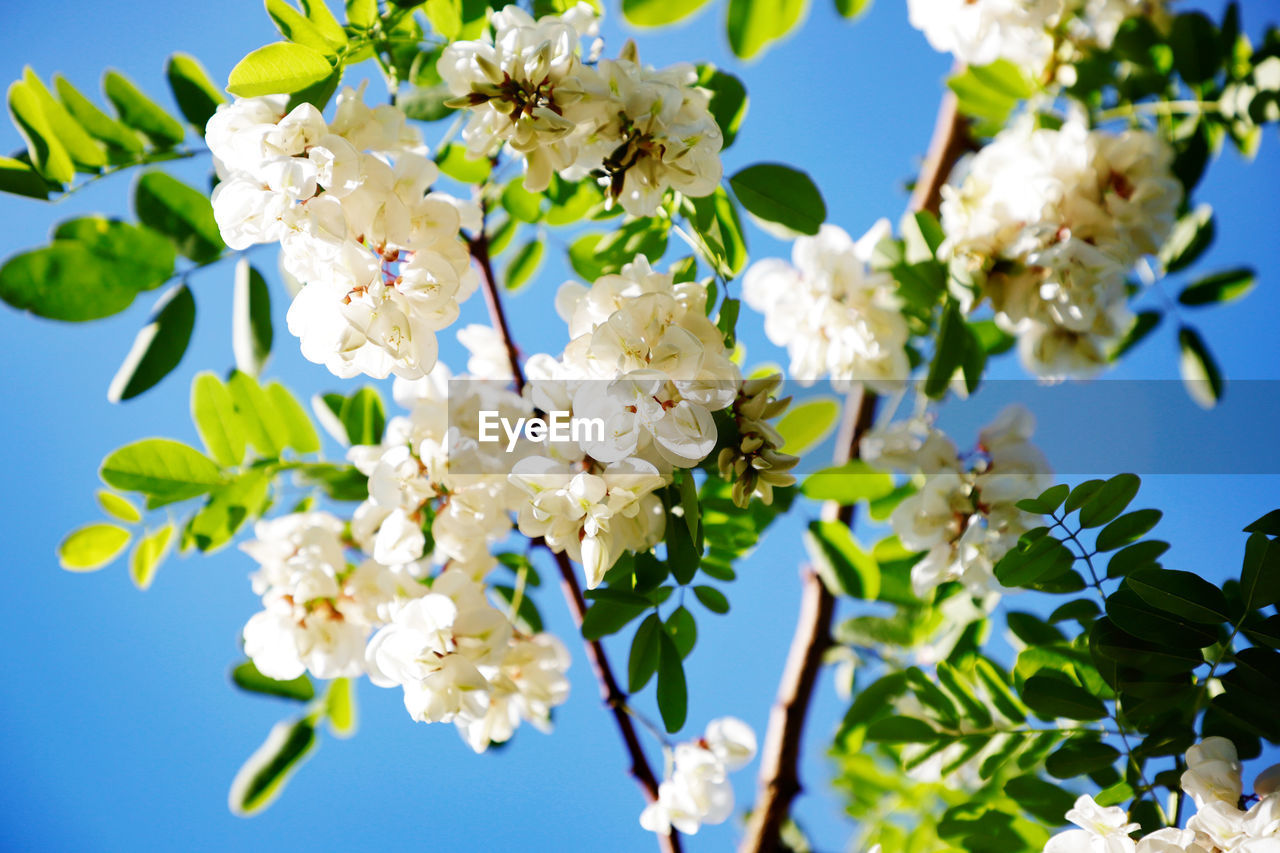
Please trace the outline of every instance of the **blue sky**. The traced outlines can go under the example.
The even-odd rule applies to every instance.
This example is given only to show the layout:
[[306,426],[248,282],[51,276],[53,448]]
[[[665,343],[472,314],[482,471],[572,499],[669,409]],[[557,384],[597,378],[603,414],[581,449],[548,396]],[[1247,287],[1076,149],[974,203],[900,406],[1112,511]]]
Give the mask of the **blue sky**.
[[[327,738],[278,803],[253,821],[231,817],[226,789],[238,766],[290,707],[236,692],[226,681],[241,625],[257,606],[247,580],[251,562],[231,548],[211,557],[168,561],[148,593],[136,592],[121,566],[85,576],[59,570],[53,550],[66,531],[99,516],[93,498],[98,462],[112,448],[148,434],[196,440],[186,412],[188,382],[197,370],[230,367],[231,268],[222,264],[192,279],[200,316],[191,349],[176,373],[138,401],[108,405],[105,388],[150,310],[146,299],[115,318],[80,326],[51,323],[0,308],[0,326],[9,354],[0,431],[8,455],[2,506],[8,534],[11,605],[0,629],[6,659],[0,680],[4,778],[0,782],[0,846],[7,849],[130,850],[181,845],[195,849],[421,849],[652,850],[652,839],[635,823],[642,804],[555,589],[541,594],[543,615],[574,651],[573,694],[550,737],[525,728],[506,750],[476,757],[450,727],[413,724],[395,692],[360,685],[360,731],[352,742]],[[709,59],[742,75],[751,93],[751,109],[736,145],[725,156],[727,173],[759,160],[782,160],[809,171],[824,191],[831,219],[857,236],[882,215],[896,220],[928,137],[949,58],[934,54],[908,24],[902,3],[883,0],[860,22],[850,26],[819,0],[800,34],[745,67],[729,56],[721,29],[725,3],[718,0],[684,26],[657,34],[635,33],[643,59],[654,64]],[[196,54],[219,81],[242,55],[277,36],[255,0],[189,5],[140,0],[127,6],[56,1],[11,11],[0,35],[0,80],[17,79],[28,62],[46,79],[58,70],[89,91],[106,66],[119,68],[156,96],[165,96],[163,60],[174,49]],[[690,660],[690,732],[719,714],[737,714],[762,731],[793,625],[804,508],[777,526],[729,589],[734,611],[726,618],[699,614],[699,644]],[[1228,152],[1213,165],[1199,195],[1219,209],[1219,240],[1198,272],[1250,262],[1262,283],[1246,301],[1194,314],[1229,378],[1277,379],[1280,258],[1274,235],[1280,166],[1273,129],[1253,165]],[[1159,531],[1175,545],[1168,565],[1219,578],[1238,571],[1244,524],[1280,504],[1280,478],[1239,476],[1148,476],[1140,501],[1166,510]],[[841,849],[850,830],[825,784],[831,771],[821,752],[842,710],[825,677],[811,719],[803,770],[808,789],[796,812],[822,850]],[[1249,460],[1260,414],[1232,403],[1231,390],[1218,429],[1183,430],[1176,419],[1136,419],[1123,441],[1156,458],[1193,457],[1207,441]],[[53,221],[90,211],[126,214],[130,178],[121,175],[55,208],[0,196],[3,255],[43,242]],[[527,351],[559,350],[565,339],[549,303],[565,269],[549,262],[537,283],[511,300],[513,330]],[[277,344],[268,372],[304,395],[347,386],[302,359],[283,325],[284,293],[274,289]],[[1176,346],[1170,322],[1110,377],[1176,380]],[[979,398],[950,408],[945,421],[964,441],[995,412]],[[740,324],[752,361],[779,360],[751,314]],[[735,830],[709,827],[689,848],[724,849]],[[753,258],[787,251],[755,229],[749,235]],[[1249,30],[1258,33],[1272,3],[1242,3]],[[755,766],[737,776],[740,804],[750,803]],[[624,37],[612,3],[606,35],[614,53]],[[442,357],[460,368],[457,343],[442,337]],[[464,306],[464,322],[483,322],[479,298]],[[175,170],[193,182],[202,180],[202,162]],[[1016,363],[1005,358],[993,375],[1020,377]],[[0,150],[17,148],[18,136],[0,128]],[[614,662],[625,664],[626,643],[612,642]]]

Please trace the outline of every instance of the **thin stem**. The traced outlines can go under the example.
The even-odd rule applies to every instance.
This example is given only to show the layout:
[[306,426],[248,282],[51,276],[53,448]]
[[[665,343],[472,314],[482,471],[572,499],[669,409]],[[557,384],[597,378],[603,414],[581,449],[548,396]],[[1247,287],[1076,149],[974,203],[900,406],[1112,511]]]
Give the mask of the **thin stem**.
[[1218,101],[1178,100],[1174,101],[1157,101],[1123,105],[1100,111],[1096,117],[1099,122],[1145,114],[1161,116],[1188,115],[1219,111],[1221,107]]
[[[658,794],[658,782],[645,754],[632,721],[633,712],[627,705],[627,695],[618,684],[603,646],[598,640],[585,640],[584,644],[587,657],[598,684],[602,701],[609,710],[618,728],[631,761],[630,772],[641,787],[648,802],[656,801]],[[488,251],[488,239],[482,226],[478,233],[469,240],[470,251],[481,271],[481,281],[492,324],[500,334],[506,346],[514,384],[518,391],[523,391],[525,379],[503,307]],[[586,614],[586,604],[575,572],[567,553],[555,551],[540,538],[534,544],[543,546],[552,554],[560,573],[562,591],[574,623],[580,631]],[[681,853],[680,835],[673,830],[670,835],[657,835],[659,846],[666,853]]]
[[[780,834],[790,811],[792,801],[801,789],[798,766],[805,720],[824,653],[830,644],[831,624],[835,603],[834,598],[811,568],[802,571],[802,597],[796,629],[770,717],[761,754],[757,801],[739,849],[743,853],[780,850]],[[959,158],[973,148],[967,120],[959,113],[955,96],[948,91],[940,104],[935,130],[909,205],[909,210],[937,213],[941,200],[941,190]],[[864,388],[851,397],[843,409],[834,462],[840,464],[857,457],[860,439],[873,423],[878,397]],[[856,507],[828,503],[823,515],[853,526]]]

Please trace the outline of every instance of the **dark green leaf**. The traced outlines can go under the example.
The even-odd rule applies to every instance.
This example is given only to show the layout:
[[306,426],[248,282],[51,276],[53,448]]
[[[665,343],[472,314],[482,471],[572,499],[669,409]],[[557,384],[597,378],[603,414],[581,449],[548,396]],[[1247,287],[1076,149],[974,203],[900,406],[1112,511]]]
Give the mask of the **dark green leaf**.
[[366,386],[348,397],[343,404],[339,416],[352,445],[375,445],[380,443],[385,426],[385,413],[381,398],[374,388]]
[[1136,495],[1140,486],[1140,478],[1132,474],[1120,474],[1106,481],[1080,506],[1079,521],[1083,528],[1097,527],[1108,523],[1122,513]]
[[853,537],[847,525],[834,521],[813,521],[810,525],[804,541],[815,569],[831,593],[874,601],[879,596],[880,582],[880,569],[876,560],[859,545]]
[[683,726],[687,716],[688,696],[682,657],[674,642],[665,632],[659,635],[659,657],[657,673],[657,702],[667,732],[676,732]]
[[1253,532],[1262,533],[1268,536],[1280,536],[1280,510],[1274,510],[1261,517],[1243,528],[1244,532],[1255,533]]
[[261,273],[250,264],[247,257],[242,257],[236,264],[233,298],[232,333],[233,352],[237,368],[252,376],[259,376],[270,354],[273,337],[269,290]]
[[1037,674],[1026,680],[1021,692],[1021,698],[1037,715],[1046,720],[1061,718],[1085,721],[1101,719],[1108,714],[1102,702],[1083,688],[1054,675]]
[[682,659],[687,658],[696,644],[697,634],[696,622],[691,612],[681,605],[670,614],[665,624],[666,631],[674,643]]
[[1184,385],[1188,393],[1197,404],[1204,408],[1211,408],[1221,399],[1223,391],[1223,378],[1215,360],[1204,341],[1196,330],[1188,326],[1183,326],[1178,333],[1180,352],[1179,366]]
[[[789,232],[812,235],[817,233],[826,218],[826,207],[819,190],[807,174],[788,166],[774,163],[751,165],[730,177],[730,184],[736,196],[746,210],[759,220],[781,226]],[[762,6],[767,4],[756,2],[752,6]]]
[[1209,247],[1215,237],[1215,227],[1212,208],[1206,204],[1201,204],[1178,220],[1171,234],[1160,251],[1159,255],[1167,273],[1172,273],[1190,265]]
[[1158,522],[1163,515],[1159,510],[1145,509],[1125,514],[1108,523],[1098,534],[1096,539],[1095,550],[1099,552],[1110,551],[1135,541],[1151,530]]
[[148,324],[138,333],[128,354],[109,386],[108,400],[114,403],[131,399],[151,388],[177,367],[186,351],[194,328],[196,308],[190,289],[183,283],[174,287],[159,300]]
[[290,721],[283,721],[275,725],[264,743],[246,762],[237,774],[232,784],[229,800],[233,813],[244,816],[255,814],[265,809],[280,793],[290,777],[305,760],[316,745],[315,725],[309,716]]
[[1162,318],[1162,314],[1157,311],[1138,311],[1133,324],[1109,356],[1112,361],[1117,360],[1143,340],[1158,326]]
[[[746,90],[739,78],[710,64],[704,64],[699,67],[698,85],[708,89],[711,93],[709,108],[723,135],[723,148],[728,148],[735,139],[739,128],[747,112],[749,101]],[[624,14],[626,6],[624,1]]]
[[195,57],[179,52],[171,55],[166,65],[166,76],[183,116],[203,135],[205,126],[220,105],[226,100]]
[[1121,753],[1115,748],[1098,740],[1075,738],[1066,742],[1046,760],[1046,771],[1055,778],[1063,780],[1090,773],[1112,766]]
[[0,192],[24,196],[41,200],[48,200],[51,185],[27,162],[7,157],[0,157]]
[[1196,84],[1212,79],[1222,67],[1223,55],[1216,27],[1207,16],[1199,12],[1187,12],[1178,15],[1174,20],[1169,37],[1169,44],[1173,51],[1174,64],[1180,76],[1189,84]]
[[640,692],[657,670],[661,637],[664,632],[661,620],[656,613],[645,618],[638,627],[631,646],[628,662],[628,690],[632,693]]
[[1083,481],[1072,489],[1064,504],[1065,513],[1073,512],[1080,507],[1103,485],[1104,481],[1099,479]]
[[605,600],[600,600],[593,603],[586,612],[582,626],[583,637],[588,640],[595,640],[618,631],[648,608],[648,602],[641,604],[634,604]]
[[134,190],[134,209],[139,221],[170,238],[180,253],[198,263],[207,263],[217,258],[225,248],[209,200],[205,195],[164,172],[150,171],[141,175]]
[[506,266],[503,276],[506,288],[513,291],[518,290],[530,281],[537,272],[541,264],[544,250],[543,243],[537,238],[526,243],[519,249]]
[[1158,559],[1170,548],[1168,543],[1156,540],[1148,540],[1128,546],[1120,550],[1110,558],[1107,570],[1107,578],[1122,577],[1136,570],[1151,567],[1159,568]]
[[1182,290],[1178,297],[1179,303],[1189,306],[1198,306],[1210,304],[1232,302],[1245,296],[1252,290],[1256,282],[1255,272],[1250,268],[1240,268],[1222,272],[1197,280]]
[[1195,622],[1213,625],[1232,621],[1231,609],[1222,591],[1215,585],[1190,572],[1152,568],[1144,568],[1128,573],[1125,583],[1150,605],[1164,611]]
[[728,600],[720,591],[710,586],[701,585],[692,587],[695,595],[706,608],[717,614],[723,614],[728,612],[730,608]]

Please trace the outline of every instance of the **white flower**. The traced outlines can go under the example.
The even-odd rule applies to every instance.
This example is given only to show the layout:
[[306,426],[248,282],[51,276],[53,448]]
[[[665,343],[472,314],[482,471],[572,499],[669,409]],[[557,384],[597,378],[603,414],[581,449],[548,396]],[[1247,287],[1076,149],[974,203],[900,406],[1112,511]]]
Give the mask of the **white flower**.
[[646,807],[640,816],[641,827],[666,836],[673,829],[686,834],[695,834],[701,825],[722,823],[732,814],[734,803],[733,790],[726,773],[745,765],[754,756],[756,743],[754,732],[740,720],[728,716],[711,722],[704,737],[698,741],[679,743],[668,755],[667,777],[660,783],[657,799]]
[[1104,808],[1100,806],[1088,795],[1082,795],[1077,799],[1073,808],[1067,812],[1066,819],[1081,828],[1062,832],[1051,838],[1044,849],[1046,853],[1134,853],[1136,845],[1129,835],[1140,827],[1137,823],[1129,823],[1126,810],[1115,806]]
[[881,221],[857,242],[836,225],[823,225],[816,236],[798,238],[793,245],[791,264],[772,258],[755,263],[744,277],[743,296],[749,306],[765,315],[765,331],[772,342],[789,350],[791,376],[804,383],[829,378],[841,383],[864,382],[880,390],[908,377],[910,372],[905,349],[909,335],[891,275],[870,270],[869,263],[874,246],[889,233],[887,222]]
[[1207,802],[1220,801],[1234,806],[1242,794],[1241,765],[1234,744],[1224,737],[1212,736],[1189,748],[1186,754],[1186,769],[1182,775],[1180,783],[1184,792],[1193,798],[1198,808],[1203,808]]

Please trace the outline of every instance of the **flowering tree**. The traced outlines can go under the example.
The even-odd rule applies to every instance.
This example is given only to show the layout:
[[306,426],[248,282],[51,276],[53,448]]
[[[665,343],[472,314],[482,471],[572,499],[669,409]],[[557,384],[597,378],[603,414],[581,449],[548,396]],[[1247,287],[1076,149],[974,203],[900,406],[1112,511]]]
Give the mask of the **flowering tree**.
[[[977,392],[989,362],[1009,352],[1037,379],[1086,380],[1127,355],[1163,318],[1133,303],[1197,261],[1213,238],[1213,212],[1192,197],[1213,153],[1227,143],[1252,156],[1267,124],[1280,119],[1280,32],[1253,46],[1231,5],[1220,21],[1141,0],[910,0],[911,22],[957,62],[906,214],[855,239],[827,218],[821,191],[805,173],[779,162],[752,164],[725,179],[720,155],[742,129],[748,93],[736,75],[703,63],[657,69],[597,37],[601,10],[586,3],[347,2],[342,22],[319,0],[266,2],[282,39],[246,55],[220,88],[192,57],[175,53],[167,68],[176,115],[113,71],[103,81],[114,116],[59,76],[51,88],[31,69],[7,93],[26,151],[0,161],[0,190],[45,201],[135,168],[134,221],[90,215],[56,223],[50,244],[11,256],[0,269],[0,298],[45,319],[88,322],[123,311],[140,293],[169,285],[110,387],[115,402],[147,393],[181,361],[194,325],[193,270],[235,263],[235,370],[197,375],[189,400],[203,448],[153,437],[111,451],[101,464],[103,521],[71,532],[59,550],[63,567],[85,572],[128,554],[131,579],[145,589],[170,551],[213,552],[240,538],[263,607],[245,621],[238,687],[298,702],[231,783],[230,808],[241,815],[265,809],[314,747],[324,724],[341,736],[354,729],[354,679],[397,690],[414,721],[452,724],[476,753],[511,739],[523,722],[549,732],[578,644],[542,630],[539,560],[556,570],[588,664],[643,795],[635,814],[663,850],[736,812],[729,774],[758,760],[758,791],[742,830],[742,850],[806,849],[789,810],[800,788],[798,750],[816,680],[830,663],[846,684],[850,705],[829,747],[862,850],[1280,851],[1280,799],[1274,767],[1244,789],[1240,762],[1280,739],[1274,703],[1280,678],[1280,510],[1247,525],[1239,578],[1222,585],[1163,565],[1158,509],[1128,510],[1141,484],[1132,473],[1057,485],[1025,407],[997,411],[966,452],[936,426],[936,407]],[[786,513],[811,514],[796,631],[763,739],[732,714],[690,726],[684,663],[698,635],[694,609],[727,612],[727,587],[771,523]],[[260,379],[273,342],[268,284],[250,256],[277,246],[289,331],[306,359],[342,379],[392,380],[393,417],[373,385],[300,403],[282,383]],[[750,59],[798,25],[804,4],[730,0],[726,28],[735,54]],[[553,352],[527,353],[510,334],[503,291],[538,286],[566,326]],[[1180,368],[1191,397],[1212,407],[1224,381],[1201,333],[1179,321]],[[1184,307],[1234,300],[1254,285],[1244,268],[1198,277],[1177,295]],[[454,330],[472,357],[456,374],[438,359],[437,342],[478,290],[491,324]],[[754,321],[789,355],[789,375],[745,365],[736,330]],[[535,282],[552,232],[565,233],[574,279],[553,293]],[[701,2],[622,3],[629,21],[657,28],[693,14]],[[748,259],[742,221],[794,241],[791,258]],[[173,178],[159,164],[210,154],[209,193]],[[389,102],[343,79],[362,63],[377,64]],[[834,429],[836,459],[808,474],[800,458]],[[889,528],[867,548],[851,532],[860,509]],[[608,659],[602,637],[631,637],[625,672]],[[653,684],[661,721],[643,718],[630,699]],[[828,382],[845,402],[788,394]],[[1030,612],[1001,604],[1011,589],[1027,590]],[[859,17],[866,3],[836,0],[841,15]],[[325,459],[321,432],[344,450]],[[834,626],[837,601],[856,614]],[[1007,627],[1013,652],[991,637]]]

